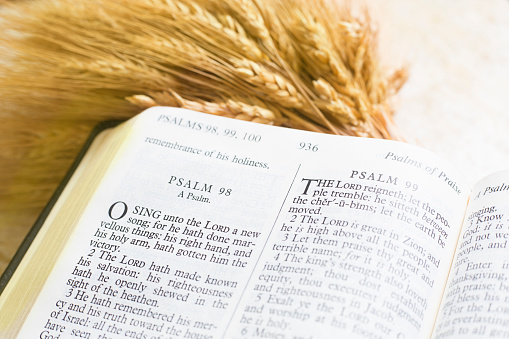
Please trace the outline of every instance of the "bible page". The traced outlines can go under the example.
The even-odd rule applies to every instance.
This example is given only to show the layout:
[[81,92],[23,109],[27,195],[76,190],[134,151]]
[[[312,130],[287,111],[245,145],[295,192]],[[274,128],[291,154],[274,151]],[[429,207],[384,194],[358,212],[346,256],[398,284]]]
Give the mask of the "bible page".
[[495,173],[482,180],[474,187],[465,216],[464,224],[458,244],[455,260],[451,269],[451,274],[444,296],[439,317],[437,321],[434,338],[500,338],[509,337],[509,249],[507,245],[509,237],[509,171]]
[[334,338],[341,334],[353,338],[389,337],[402,339],[430,334],[453,254],[467,199],[465,184],[452,169],[427,151],[399,142],[318,134],[236,121],[180,109],[153,108],[136,117],[131,135],[112,162],[99,188],[90,201],[19,334],[19,338],[203,338]]

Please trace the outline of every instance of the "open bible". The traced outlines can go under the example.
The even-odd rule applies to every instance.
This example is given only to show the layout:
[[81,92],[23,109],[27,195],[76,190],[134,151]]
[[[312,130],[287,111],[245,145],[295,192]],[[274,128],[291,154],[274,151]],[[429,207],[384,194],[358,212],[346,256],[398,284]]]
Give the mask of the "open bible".
[[156,107],[97,135],[39,224],[2,278],[3,291],[0,296],[0,337],[5,338],[296,338],[393,338],[501,337],[509,335],[509,293],[507,247],[509,235],[509,172],[500,172],[482,180],[471,189],[449,164],[426,150],[401,142],[326,135],[250,123],[180,109]]

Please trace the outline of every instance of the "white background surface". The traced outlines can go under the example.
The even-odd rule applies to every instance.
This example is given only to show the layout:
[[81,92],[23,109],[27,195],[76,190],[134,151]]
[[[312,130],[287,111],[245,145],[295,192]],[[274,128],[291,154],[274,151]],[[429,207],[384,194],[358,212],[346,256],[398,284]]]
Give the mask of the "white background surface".
[[414,143],[441,155],[453,163],[465,176],[472,183],[481,177],[495,171],[509,168],[509,0],[364,0],[379,32],[379,53],[385,65],[392,66],[404,65],[408,67],[410,77],[396,98],[396,110],[395,121],[404,138],[409,142]]

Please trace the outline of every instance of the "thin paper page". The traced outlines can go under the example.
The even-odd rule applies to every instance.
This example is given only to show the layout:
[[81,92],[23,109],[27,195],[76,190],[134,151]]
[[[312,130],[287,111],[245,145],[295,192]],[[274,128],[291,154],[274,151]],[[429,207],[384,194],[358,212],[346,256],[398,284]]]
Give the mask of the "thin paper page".
[[440,314],[436,324],[435,338],[484,338],[493,337],[500,338],[509,336],[509,310],[508,306],[509,298],[509,248],[508,244],[509,234],[509,171],[495,173],[482,180],[474,187],[465,217],[464,224],[458,245],[455,261],[452,267]]
[[135,123],[135,130],[91,201],[67,247],[45,286],[19,337],[47,335],[78,336],[93,338],[177,338],[266,337],[292,338],[299,335],[316,338],[337,337],[338,333],[357,338],[379,332],[382,336],[427,334],[435,317],[467,199],[464,185],[451,169],[428,152],[402,143],[316,134],[235,121],[178,109],[156,108],[142,114]]
[[[348,158],[339,156],[334,161],[337,165],[330,165],[331,159],[320,159],[301,166],[296,172],[294,181],[242,300],[235,313],[233,337],[316,338],[335,338],[343,335],[349,338],[394,338],[429,337],[449,267],[465,205],[464,195],[461,200],[454,190],[422,174],[422,170],[396,165],[387,159],[390,152],[406,152],[389,147],[383,151],[362,149],[361,154],[383,152],[383,159],[359,156]],[[420,158],[414,153],[415,158],[426,163],[429,159]],[[344,152],[340,147],[333,154],[340,154]]]

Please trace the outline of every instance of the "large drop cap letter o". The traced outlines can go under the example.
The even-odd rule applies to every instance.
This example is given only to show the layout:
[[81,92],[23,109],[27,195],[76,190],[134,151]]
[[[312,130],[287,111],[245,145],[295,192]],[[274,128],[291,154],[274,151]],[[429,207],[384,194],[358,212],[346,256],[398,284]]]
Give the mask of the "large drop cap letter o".
[[[128,208],[125,202],[119,201],[118,201],[111,205],[108,212],[109,217],[113,220],[118,220],[122,218],[127,214]],[[114,217],[114,215],[119,215],[118,217]]]

